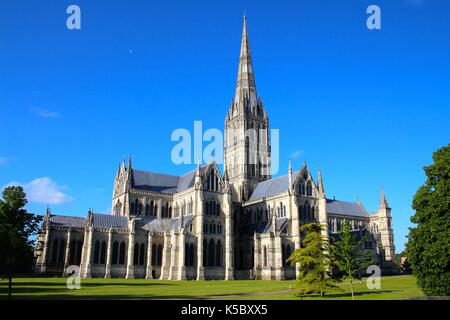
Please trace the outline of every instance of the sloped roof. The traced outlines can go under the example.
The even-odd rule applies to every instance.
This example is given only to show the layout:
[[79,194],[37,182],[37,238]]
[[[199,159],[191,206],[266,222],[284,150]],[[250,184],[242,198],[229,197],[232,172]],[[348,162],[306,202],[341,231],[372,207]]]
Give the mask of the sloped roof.
[[[182,176],[178,176],[132,169],[133,179],[133,188],[144,190],[169,194],[174,194],[185,190],[192,187],[194,185],[195,179],[196,169]],[[203,174],[207,166],[208,165],[201,166],[201,173]]]
[[[110,215],[108,214],[93,214],[93,221],[94,227],[118,228],[127,229],[128,227],[128,217]],[[55,215],[51,215],[50,220],[50,226],[61,226],[77,228],[86,228],[86,218],[82,217],[70,216]]]
[[[195,176],[197,169],[194,170],[180,177],[177,187],[176,192],[181,192],[194,186],[195,180]],[[205,165],[199,168],[202,175],[205,171],[207,167],[207,165]]]
[[351,216],[366,217],[368,216],[368,213],[364,207],[359,203],[342,201],[334,200],[327,199],[326,205],[327,211],[327,213],[332,214],[347,215]]
[[180,177],[166,174],[150,172],[138,170],[132,170],[133,178],[133,187],[137,189],[145,190],[164,193],[168,193],[173,194],[177,187]]
[[[143,230],[163,233],[164,231],[169,232],[178,229],[180,225],[180,218],[168,219],[164,219],[156,217],[147,217],[141,220],[141,226],[140,226]],[[193,217],[192,215],[185,215],[183,218],[183,229],[192,221]]]
[[84,228],[86,224],[86,219],[82,217],[70,216],[55,215],[51,215],[50,218],[50,225],[53,226],[63,226],[77,228]]
[[[182,227],[185,228],[186,228],[188,224],[192,221],[193,217],[193,215],[191,214],[189,215],[185,215],[183,218],[183,223]],[[172,229],[178,229],[180,226],[180,219],[178,218],[173,219],[175,220],[172,225]]]
[[[283,193],[287,191],[289,187],[289,175],[284,175],[279,177],[264,181],[258,183],[256,187],[249,200],[250,201],[260,200],[260,199],[269,197],[277,195]],[[293,172],[292,182],[295,181],[300,171]]]
[[93,221],[94,227],[116,228],[128,229],[128,218],[123,216],[118,216],[106,214],[94,214],[93,217]]

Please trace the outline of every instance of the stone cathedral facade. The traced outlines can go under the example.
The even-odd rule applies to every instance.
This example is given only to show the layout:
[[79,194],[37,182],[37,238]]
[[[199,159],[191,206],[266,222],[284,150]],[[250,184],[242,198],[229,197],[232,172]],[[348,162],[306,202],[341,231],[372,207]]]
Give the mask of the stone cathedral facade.
[[165,279],[169,280],[238,279],[295,279],[295,269],[286,263],[287,257],[301,245],[300,225],[315,221],[328,226],[323,231],[325,237],[332,241],[344,221],[350,222],[354,233],[366,235],[363,250],[371,250],[382,270],[392,269],[395,252],[390,208],[382,190],[378,210],[370,215],[360,201],[348,202],[327,198],[320,168],[315,181],[305,162],[299,171],[294,171],[290,162],[287,174],[273,179],[270,173],[271,146],[269,138],[269,118],[261,99],[257,95],[245,17],[244,21],[236,91],[225,120],[224,171],[223,176],[214,160],[182,176],[169,175],[135,169],[130,159],[120,165],[114,180],[111,215],[97,214],[89,210],[86,217],[54,215],[47,209],[36,249],[36,274],[67,275],[68,266],[78,265],[81,277]]

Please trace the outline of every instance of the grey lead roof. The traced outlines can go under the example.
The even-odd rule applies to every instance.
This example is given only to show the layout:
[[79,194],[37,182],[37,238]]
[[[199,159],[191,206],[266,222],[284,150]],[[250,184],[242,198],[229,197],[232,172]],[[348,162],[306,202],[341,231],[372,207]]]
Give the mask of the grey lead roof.
[[[193,186],[194,185],[196,169],[182,176],[176,176],[165,174],[132,169],[133,177],[133,187],[137,189],[145,190],[170,194],[181,192]],[[207,167],[206,165],[200,168],[202,173],[203,173]]]
[[[181,192],[194,186],[196,170],[198,169],[196,169],[180,177],[177,187],[176,192]],[[202,175],[206,171],[207,165],[200,167],[200,171]]]
[[364,207],[359,203],[342,201],[334,200],[327,199],[326,208],[327,206],[327,213],[332,214],[346,215],[363,217],[367,217],[368,213]]
[[168,193],[174,194],[173,190],[176,190],[180,177],[165,174],[136,170],[132,169],[133,177],[133,188],[151,191],[157,192]]
[[[147,231],[151,231],[162,232],[166,231],[177,230],[180,226],[181,218],[169,219],[165,219],[154,217],[144,217],[137,221],[136,228],[141,228]],[[101,228],[128,229],[128,217],[122,216],[117,216],[106,214],[93,214],[93,223],[95,228]],[[83,217],[51,215],[50,220],[51,226],[60,226],[76,228],[85,228],[87,220]],[[193,214],[188,214],[183,217],[183,228],[186,228],[193,218]]]
[[[280,194],[287,191],[289,187],[289,176],[287,175],[282,176],[261,182],[257,185],[249,200],[249,201],[253,201],[261,199],[267,197],[276,196],[274,195]],[[297,171],[293,173],[292,181],[295,181],[300,171]]]
[[[93,221],[94,227],[116,228],[127,229],[128,227],[128,217],[110,215],[108,214],[93,214]],[[86,228],[86,218],[82,217],[71,216],[51,215],[50,220],[50,224],[53,226],[62,226],[76,228]]]
[[[180,218],[170,219],[165,219],[154,217],[147,217],[141,221],[142,225],[141,226],[143,230],[163,233],[165,231],[170,232],[171,230],[175,230],[179,228],[180,224]],[[192,221],[193,215],[185,215],[183,218],[183,229]]]
[[94,214],[93,217],[93,221],[94,227],[116,228],[127,229],[128,229],[128,218],[123,216],[117,216],[106,214]]
[[78,228],[84,228],[86,224],[86,222],[85,218],[81,217],[71,216],[51,215],[50,218],[50,225],[55,226],[62,226]]

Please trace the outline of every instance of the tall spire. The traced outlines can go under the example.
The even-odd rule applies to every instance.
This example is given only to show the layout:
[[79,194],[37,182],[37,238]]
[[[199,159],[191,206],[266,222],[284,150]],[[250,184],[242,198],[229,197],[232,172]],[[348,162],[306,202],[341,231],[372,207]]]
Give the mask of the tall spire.
[[249,43],[246,20],[246,16],[244,14],[243,21],[243,28],[241,45],[240,58],[239,64],[235,98],[235,102],[239,103],[244,101],[244,99],[248,99],[251,106],[256,100],[256,89],[253,68]]

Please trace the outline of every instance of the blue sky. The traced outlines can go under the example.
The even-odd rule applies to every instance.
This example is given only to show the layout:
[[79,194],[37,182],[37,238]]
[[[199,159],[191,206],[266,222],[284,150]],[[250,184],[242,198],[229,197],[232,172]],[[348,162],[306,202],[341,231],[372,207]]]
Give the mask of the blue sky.
[[[385,189],[392,211],[397,251],[402,251],[412,210],[411,199],[425,178],[421,167],[431,163],[432,151],[449,143],[450,69],[450,2],[445,0],[351,1],[123,1],[81,0],[35,1],[7,0],[0,3],[0,181],[0,186],[15,182],[26,186],[30,194],[29,210],[42,214],[48,202],[56,214],[85,215],[89,207],[98,212],[108,212],[111,205],[112,183],[118,164],[124,156],[132,155],[135,168],[177,174],[192,170],[192,165],[177,166],[171,163],[171,132],[179,127],[193,130],[194,120],[202,120],[204,128],[223,128],[224,118],[234,92],[242,26],[242,14],[246,11],[258,93],[263,98],[273,128],[280,129],[280,158],[282,174],[286,171],[290,157],[297,170],[305,159],[315,176],[318,164],[322,168],[327,196],[352,201],[358,196],[370,212],[377,209],[381,185]],[[366,27],[366,8],[371,4],[380,5],[382,17],[382,30],[369,31]],[[66,29],[66,9],[72,3],[81,7],[81,30]]]

